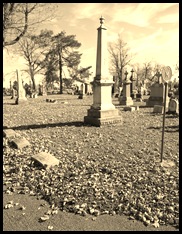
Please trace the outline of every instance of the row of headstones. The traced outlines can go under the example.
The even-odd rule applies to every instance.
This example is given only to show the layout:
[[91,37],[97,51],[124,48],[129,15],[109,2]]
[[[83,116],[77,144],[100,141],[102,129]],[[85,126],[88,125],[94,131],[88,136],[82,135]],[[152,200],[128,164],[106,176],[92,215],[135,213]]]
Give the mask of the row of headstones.
[[[168,108],[166,113],[169,114],[177,114],[178,116],[179,112],[179,103],[178,99],[172,98],[171,98],[168,104]],[[162,113],[163,115],[164,109],[164,105],[154,105],[153,109],[153,113]],[[122,109],[125,111],[132,111],[139,110],[139,106],[134,106],[130,105],[132,106],[126,106]]]
[[[179,101],[176,99],[175,98],[171,98],[168,104],[168,109],[166,113],[169,114],[179,114]],[[153,112],[154,113],[162,113],[163,115],[164,111],[164,105],[154,105]]]
[[[155,110],[159,110],[157,106],[163,106],[164,100],[164,98],[165,88],[163,83],[156,82],[156,83],[151,86],[151,91],[150,96],[146,102],[146,105],[149,106],[153,107],[156,106],[155,109]],[[135,101],[138,102],[142,102],[143,96],[141,93],[136,93],[136,91],[134,96],[134,89],[132,95],[131,94],[131,89],[130,84],[131,86],[131,81],[128,79],[126,79],[123,83],[123,95],[118,97],[119,102],[121,105],[132,106],[134,97],[136,98]],[[179,105],[178,100],[171,97],[170,102],[169,104],[168,89],[167,87],[166,94],[166,104],[170,106],[168,106],[169,112],[174,113],[174,112],[178,113],[179,107]]]
[[[9,144],[17,149],[22,150],[26,147],[28,147],[31,145],[29,141],[24,137],[21,137],[20,134],[17,133],[12,129],[7,128],[3,130],[3,137],[7,138]],[[55,166],[59,164],[59,160],[51,154],[49,153],[44,152],[40,152],[31,157],[31,159],[35,161],[43,167],[43,168],[48,169],[51,167]]]
[[[11,94],[11,99],[13,99],[17,96],[18,98],[19,94],[18,91],[17,91],[13,88],[12,87]],[[33,92],[29,94],[30,98],[37,98],[37,97],[39,94],[35,92]],[[27,95],[25,90],[25,97],[27,97],[28,93]]]

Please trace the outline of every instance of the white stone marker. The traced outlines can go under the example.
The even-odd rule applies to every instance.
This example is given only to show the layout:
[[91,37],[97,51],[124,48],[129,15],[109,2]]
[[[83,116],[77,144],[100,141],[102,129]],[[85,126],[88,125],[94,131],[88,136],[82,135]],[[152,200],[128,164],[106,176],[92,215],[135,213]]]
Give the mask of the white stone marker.
[[3,137],[11,138],[12,137],[19,136],[18,132],[17,134],[13,129],[4,129],[3,132]]
[[131,82],[129,78],[127,78],[128,73],[126,70],[125,75],[126,77],[124,81],[123,82],[123,96],[119,97],[119,100],[118,98],[120,105],[124,105],[129,106],[133,105],[133,101],[131,97],[130,88],[132,82]]
[[22,148],[32,145],[30,143],[26,138],[22,137],[23,138],[15,138],[12,142],[14,146],[18,149],[24,149]]
[[179,113],[179,104],[178,100],[174,99],[170,99],[168,107],[168,112],[171,113]]
[[36,161],[46,169],[50,169],[48,168],[55,166],[59,164],[59,160],[49,153],[43,152],[39,152],[41,153],[38,153],[31,158]]
[[16,69],[17,77],[18,88],[17,97],[15,103],[16,104],[23,103],[21,102],[27,101],[27,99],[25,95],[27,95],[25,93],[25,89],[23,87],[22,81],[23,80],[19,79],[18,71]]
[[100,27],[97,29],[98,31],[97,46],[96,69],[96,76],[94,77],[94,81],[92,82],[93,88],[93,103],[87,113],[87,116],[84,116],[84,122],[95,126],[100,126],[105,124],[116,123],[122,123],[122,117],[123,116],[119,115],[119,110],[115,108],[115,107],[112,103],[111,89],[114,82],[113,83],[113,79],[109,74],[108,64],[107,37],[107,30],[105,26],[103,25],[104,23],[104,19],[101,15],[100,22]]

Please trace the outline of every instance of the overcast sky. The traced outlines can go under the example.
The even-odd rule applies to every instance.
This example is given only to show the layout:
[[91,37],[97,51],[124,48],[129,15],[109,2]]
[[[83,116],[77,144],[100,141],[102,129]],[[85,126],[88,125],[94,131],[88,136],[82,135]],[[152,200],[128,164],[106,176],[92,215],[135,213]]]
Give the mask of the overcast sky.
[[41,29],[51,29],[56,34],[62,31],[65,31],[67,35],[76,35],[76,38],[82,45],[79,50],[82,54],[81,67],[92,66],[93,75],[95,75],[97,36],[97,29],[100,25],[99,19],[101,15],[105,18],[105,24],[107,28],[108,37],[108,41],[115,41],[120,33],[122,38],[126,42],[130,48],[130,52],[135,55],[132,64],[137,62],[142,63],[148,61],[152,61],[171,67],[174,73],[174,68],[179,59],[179,3],[59,3],[58,9],[56,15],[60,16],[55,18],[51,22],[42,24],[37,30],[39,33]]

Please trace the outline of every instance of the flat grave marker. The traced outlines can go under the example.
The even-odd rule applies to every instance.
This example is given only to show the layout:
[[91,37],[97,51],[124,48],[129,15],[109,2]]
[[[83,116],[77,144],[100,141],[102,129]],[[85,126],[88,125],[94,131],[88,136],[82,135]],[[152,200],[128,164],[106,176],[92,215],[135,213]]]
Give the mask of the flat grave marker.
[[48,168],[55,166],[59,164],[59,160],[55,157],[53,156],[49,153],[44,152],[40,152],[40,153],[35,154],[37,155],[32,156],[32,159],[39,163],[41,165],[46,169],[50,169]]
[[159,113],[163,114],[164,108],[163,106],[159,105],[154,105],[153,112],[154,113]]
[[15,138],[11,143],[18,149],[23,149],[25,147],[30,145],[30,143],[27,139],[26,141],[26,138],[22,137],[23,138]]
[[3,137],[11,138],[12,137],[19,136],[18,132],[17,134],[13,129],[4,129],[3,132]]

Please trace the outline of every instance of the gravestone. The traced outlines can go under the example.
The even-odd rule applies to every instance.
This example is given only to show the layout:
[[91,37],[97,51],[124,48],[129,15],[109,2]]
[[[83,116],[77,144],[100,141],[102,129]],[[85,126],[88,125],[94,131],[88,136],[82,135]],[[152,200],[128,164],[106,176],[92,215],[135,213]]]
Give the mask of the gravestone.
[[[158,78],[158,81],[152,85],[151,84],[150,91],[151,89],[150,96],[147,101],[146,104],[146,105],[150,107],[154,107],[154,105],[164,105],[164,102],[165,86],[162,82],[162,78],[160,73],[158,71],[155,76],[159,77]],[[167,107],[169,102],[168,91],[168,86],[165,88],[167,88],[166,93],[166,105]]]
[[80,91],[79,94],[78,99],[83,99],[83,97],[85,94],[85,85],[82,83],[80,87]]
[[136,102],[142,102],[142,93],[140,92],[138,93],[136,93]]
[[132,100],[130,91],[131,83],[130,79],[127,78],[128,73],[126,70],[125,75],[126,77],[124,81],[123,82],[123,96],[121,96],[117,99],[119,99],[119,104],[122,105],[130,106],[133,105],[133,100]]
[[168,105],[168,113],[171,114],[179,114],[179,103],[177,99],[171,98]]
[[136,99],[137,90],[136,85],[136,80],[137,80],[135,76],[134,75],[134,71],[132,68],[131,72],[132,74],[130,78],[131,82],[130,87],[130,91],[131,97],[132,99]]
[[[164,94],[165,88],[163,83],[157,83],[153,84],[150,88],[151,91],[150,96],[147,101],[147,103],[146,101],[147,106],[154,107],[154,105],[163,105],[164,103]],[[168,105],[169,101],[168,92],[168,88],[167,91],[166,102],[166,106]]]
[[30,143],[27,139],[26,141],[26,138],[22,137],[23,138],[16,138],[11,142],[15,147],[15,148],[19,149],[23,149],[25,147],[30,145]]
[[3,137],[11,138],[12,137],[19,136],[18,132],[17,134],[13,129],[4,129],[3,132]]
[[26,92],[23,86],[23,83],[21,79],[19,77],[18,72],[16,69],[17,75],[17,80],[18,86],[17,97],[15,101],[15,104],[24,103],[26,100],[27,102],[26,93]]
[[154,113],[159,113],[163,114],[164,110],[164,106],[158,105],[154,105],[153,112]]
[[108,64],[107,45],[107,28],[103,25],[104,23],[104,19],[102,16],[100,19],[100,27],[96,30],[98,30],[97,45],[96,69],[96,76],[94,77],[94,81],[92,82],[93,88],[93,103],[89,110],[87,112],[87,116],[84,116],[84,121],[86,124],[90,124],[95,126],[99,126],[107,124],[116,123],[122,123],[122,117],[123,116],[119,115],[119,110],[115,108],[115,107],[112,102],[111,92],[111,88],[114,82],[112,76],[110,79],[109,74]]
[[47,94],[46,85],[45,81],[42,81],[42,84],[39,84],[39,90],[38,88],[39,92],[38,95],[46,96]]
[[136,110],[137,109],[133,106],[125,106],[124,109],[124,111],[130,111],[131,112]]
[[58,165],[59,165],[59,160],[55,157],[49,153],[44,152],[40,152],[36,154],[37,155],[32,156],[32,159],[41,165],[43,168],[48,169],[51,167]]

